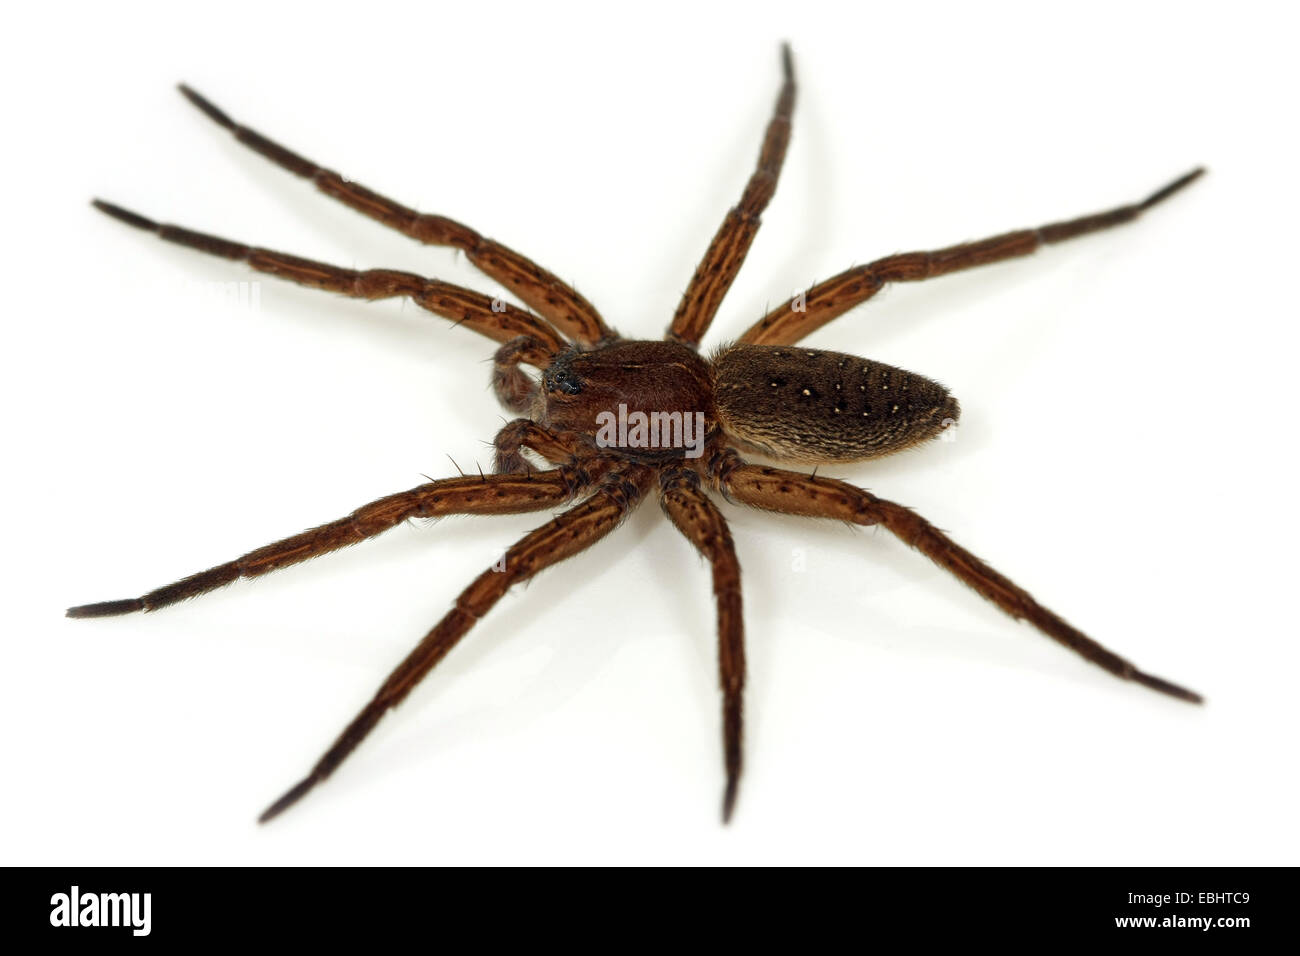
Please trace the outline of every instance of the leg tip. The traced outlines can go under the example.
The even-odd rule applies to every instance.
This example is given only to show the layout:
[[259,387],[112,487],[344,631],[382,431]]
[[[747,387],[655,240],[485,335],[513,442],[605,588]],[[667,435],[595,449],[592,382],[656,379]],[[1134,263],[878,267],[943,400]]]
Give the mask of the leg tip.
[[733,777],[728,779],[723,799],[722,814],[722,821],[725,826],[730,823],[733,815],[738,792],[738,778]]
[[234,130],[235,124],[231,118],[199,93],[183,82],[177,85],[177,90],[197,108],[216,123],[227,129]]
[[120,615],[140,611],[145,609],[143,601],[139,599],[122,600],[96,603],[68,608],[65,613],[67,618],[93,618]]
[[1200,705],[1205,702],[1201,695],[1180,685],[1141,671],[1134,671],[1131,675],[1131,679],[1145,687],[1189,703]]
[[96,198],[92,200],[92,206],[103,213],[128,225],[148,231],[156,231],[158,227],[157,223],[141,215],[109,202]]
[[318,781],[314,776],[309,776],[293,787],[274,802],[258,817],[258,823],[263,824],[267,823],[285,811],[303,797]]
[[1162,188],[1142,202],[1140,208],[1145,210],[1163,201],[1192,183],[1207,173],[1206,167],[1197,167]]

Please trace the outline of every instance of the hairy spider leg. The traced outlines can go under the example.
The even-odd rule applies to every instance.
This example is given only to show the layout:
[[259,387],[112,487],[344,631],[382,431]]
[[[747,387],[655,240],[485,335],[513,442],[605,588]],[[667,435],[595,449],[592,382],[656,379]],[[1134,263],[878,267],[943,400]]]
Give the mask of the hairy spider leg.
[[610,460],[595,457],[589,461],[521,475],[480,475],[441,479],[368,503],[347,516],[255,550],[236,559],[156,589],[140,597],[71,607],[65,613],[72,618],[99,617],[154,610],[207,593],[242,578],[256,577],[367,540],[411,518],[433,518],[456,514],[510,514],[532,512],[562,505],[587,490],[609,470]]
[[1090,638],[1038,603],[1031,595],[946,536],[914,511],[844,482],[781,469],[745,463],[734,451],[726,450],[711,457],[710,475],[714,485],[731,499],[753,507],[787,514],[838,519],[859,525],[881,525],[906,544],[918,550],[1015,619],[1029,621],[1037,630],[1117,677],[1191,703],[1203,703],[1200,694],[1145,672]]
[[208,117],[231,133],[239,142],[293,174],[311,180],[318,190],[359,212],[422,243],[459,248],[479,270],[518,296],[524,303],[564,333],[587,345],[616,337],[592,304],[567,284],[526,257],[456,221],[443,216],[419,213],[288,150],[257,132],[237,123],[199,93],[182,83],[179,91]]
[[740,567],[729,528],[720,510],[699,488],[699,476],[695,471],[680,467],[664,467],[659,476],[661,508],[681,534],[710,562],[717,617],[719,676],[723,699],[723,741],[726,781],[722,806],[723,821],[728,823],[734,810],[742,768],[743,691],[745,680],[745,649]]
[[528,312],[469,289],[406,272],[383,269],[359,270],[344,268],[267,249],[257,248],[173,225],[159,223],[110,202],[96,199],[92,204],[107,215],[136,228],[155,233],[161,239],[216,256],[247,263],[252,269],[303,285],[366,300],[406,297],[422,308],[460,324],[498,342],[507,343],[522,335],[539,342],[553,354],[568,346],[562,337],[544,320]]
[[302,780],[269,806],[259,818],[261,823],[273,819],[332,774],[374,728],[382,717],[405,697],[514,584],[528,580],[541,571],[580,552],[613,531],[637,505],[654,475],[649,466],[634,465],[608,475],[593,496],[522,538],[505,553],[504,567],[486,570],[457,598],[453,607],[394,670],[373,697]]
[[818,284],[767,314],[738,338],[742,344],[790,345],[875,295],[888,283],[924,280],[1033,253],[1043,245],[1056,243],[1136,220],[1141,214],[1199,178],[1206,170],[1197,168],[1159,189],[1143,201],[1096,214],[927,252],[900,253],[849,269]]
[[792,53],[788,44],[783,44],[781,53],[784,80],[765,134],[755,172],[751,176],[738,204],[730,209],[697,268],[681,300],[666,337],[696,347],[712,322],[724,297],[731,286],[758,232],[761,216],[775,192],[789,142],[796,87]]

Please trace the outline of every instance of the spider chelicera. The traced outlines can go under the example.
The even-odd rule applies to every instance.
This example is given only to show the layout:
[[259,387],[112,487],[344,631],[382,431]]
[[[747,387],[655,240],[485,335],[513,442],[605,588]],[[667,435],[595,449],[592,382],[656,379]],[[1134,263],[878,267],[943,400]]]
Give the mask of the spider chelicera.
[[[791,50],[782,48],[783,81],[753,175],[711,242],[662,341],[628,340],[615,333],[586,298],[529,259],[451,219],[417,212],[324,168],[235,121],[189,87],[179,89],[197,108],[248,147],[348,206],[423,243],[453,247],[527,306],[520,308],[465,288],[406,272],[341,268],[153,221],[99,199],[94,206],[128,225],[297,283],[363,299],[401,297],[498,342],[492,384],[501,403],[520,416],[495,436],[495,474],[439,479],[363,506],[348,515],[135,598],[71,607],[69,617],[97,617],[156,609],[368,539],[412,518],[544,511],[570,503],[574,505],[516,543],[497,566],[482,573],[398,667],[307,775],[260,815],[265,822],[292,805],[328,776],[512,586],[583,550],[613,531],[654,486],[665,515],[710,563],[716,600],[726,780],[721,812],[730,820],[742,767],[742,702],[745,662],[739,564],[726,521],[705,487],[736,503],[777,512],[882,526],[1007,612],[1120,678],[1196,704],[1200,695],[1145,672],[1086,636],[909,509],[841,481],[744,461],[741,450],[802,465],[866,461],[934,438],[959,418],[959,405],[943,386],[913,373],[852,355],[795,347],[805,336],[872,297],[890,282],[917,281],[1025,255],[1045,245],[1132,221],[1203,174],[1195,169],[1139,202],[1083,217],[931,251],[898,254],[846,270],[789,300],[708,359],[698,348],[757,233],[761,215],[774,193],[788,144],[795,89]],[[536,469],[524,456],[525,449],[550,463],[550,469]]]

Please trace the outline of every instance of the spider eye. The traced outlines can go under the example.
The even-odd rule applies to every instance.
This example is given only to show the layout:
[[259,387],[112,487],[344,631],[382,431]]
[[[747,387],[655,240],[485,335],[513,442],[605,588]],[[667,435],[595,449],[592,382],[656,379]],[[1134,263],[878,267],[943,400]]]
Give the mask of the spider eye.
[[551,376],[551,387],[570,395],[577,394],[582,391],[582,385],[578,377],[568,370],[556,370]]

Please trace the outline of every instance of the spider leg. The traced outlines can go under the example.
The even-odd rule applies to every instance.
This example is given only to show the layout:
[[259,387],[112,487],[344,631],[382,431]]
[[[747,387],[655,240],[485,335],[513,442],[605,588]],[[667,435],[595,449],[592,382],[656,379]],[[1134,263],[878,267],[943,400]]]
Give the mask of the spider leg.
[[169,224],[161,224],[111,203],[95,199],[92,204],[103,213],[134,227],[157,234],[162,239],[209,254],[247,263],[251,268],[303,285],[366,300],[406,296],[423,308],[503,343],[525,334],[553,353],[562,350],[567,345],[559,334],[543,320],[526,311],[465,288],[401,271],[381,269],[361,270],[343,268],[271,250],[249,246]]
[[875,295],[889,282],[918,281],[1030,254],[1044,245],[1055,243],[1136,220],[1141,214],[1190,184],[1205,172],[1200,167],[1171,182],[1141,202],[1070,220],[931,251],[902,253],[851,268],[815,286],[766,315],[740,337],[739,343],[785,345],[800,341],[805,336]]
[[696,347],[709,327],[724,297],[734,280],[759,229],[761,215],[775,192],[790,137],[791,121],[796,88],[790,47],[786,43],[782,47],[783,83],[764,137],[756,169],[749,180],[738,204],[730,209],[697,268],[672,321],[666,337]]
[[739,563],[726,521],[712,501],[699,490],[699,474],[683,467],[664,469],[660,474],[660,504],[673,524],[711,564],[717,612],[720,681],[723,694],[723,733],[726,780],[722,811],[724,823],[729,821],[734,808],[742,766],[742,721],[745,666],[744,632]]
[[1118,677],[1191,703],[1202,703],[1200,694],[1140,670],[1127,660],[1093,640],[1041,605],[1028,593],[956,543],[913,511],[844,482],[781,469],[746,464],[730,449],[714,455],[709,466],[713,482],[734,500],[754,507],[794,515],[831,518],[862,525],[880,525],[942,567],[1017,620],[1027,620],[1042,633]]
[[592,497],[525,536],[505,553],[504,570],[486,570],[459,596],[450,612],[432,629],[390,675],[367,706],[354,719],[310,771],[308,775],[267,808],[258,820],[266,822],[283,812],[331,774],[369,734],[386,712],[398,705],[468,631],[514,584],[530,579],[540,571],[582,551],[612,531],[639,502],[654,472],[648,466],[630,465],[626,470],[610,474]]
[[436,481],[368,503],[347,516],[255,550],[237,559],[190,576],[135,598],[70,607],[65,614],[73,618],[101,617],[153,610],[197,596],[244,578],[259,576],[374,537],[408,519],[439,517],[454,514],[508,514],[538,511],[562,504],[590,486],[609,466],[604,459],[593,459],[583,466],[567,465],[557,469],[520,475],[467,476]]
[[422,243],[459,248],[479,270],[513,292],[530,307],[562,331],[587,345],[615,336],[594,307],[574,289],[527,258],[456,221],[439,215],[421,214],[286,149],[257,132],[234,122],[227,114],[189,87],[180,85],[180,92],[209,118],[233,134],[238,141],[293,174],[311,180],[320,191],[359,212]]

